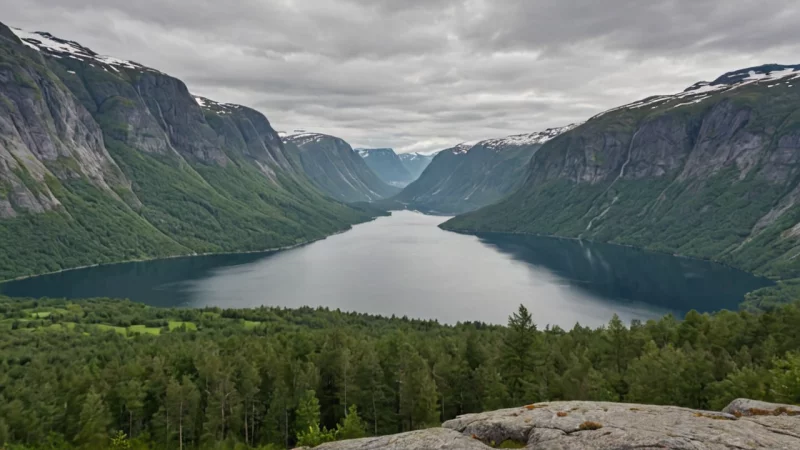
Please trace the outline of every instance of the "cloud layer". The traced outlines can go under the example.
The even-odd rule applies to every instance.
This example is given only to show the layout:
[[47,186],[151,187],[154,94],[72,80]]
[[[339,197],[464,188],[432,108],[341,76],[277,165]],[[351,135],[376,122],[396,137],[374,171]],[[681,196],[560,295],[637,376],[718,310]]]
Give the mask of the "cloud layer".
[[193,92],[223,102],[241,103],[262,110],[278,130],[306,129],[337,135],[360,147],[393,147],[401,151],[432,151],[460,142],[539,130],[583,120],[606,109],[654,94],[676,92],[699,80],[712,79],[726,71],[764,63],[799,63],[800,46],[795,25],[800,22],[800,6],[793,0],[604,0],[307,0],[191,0],[25,0],[23,9],[16,0],[0,0],[0,20],[8,24],[77,41],[100,53],[137,61],[183,79]]

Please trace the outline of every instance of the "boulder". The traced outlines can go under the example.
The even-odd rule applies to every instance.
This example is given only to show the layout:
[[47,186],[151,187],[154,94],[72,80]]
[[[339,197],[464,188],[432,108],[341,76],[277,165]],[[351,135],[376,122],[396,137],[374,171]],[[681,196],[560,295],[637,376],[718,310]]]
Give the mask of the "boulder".
[[722,411],[725,413],[732,414],[738,417],[767,416],[779,416],[783,415],[792,416],[796,416],[800,415],[800,406],[784,404],[777,404],[754,400],[740,398],[733,401]]

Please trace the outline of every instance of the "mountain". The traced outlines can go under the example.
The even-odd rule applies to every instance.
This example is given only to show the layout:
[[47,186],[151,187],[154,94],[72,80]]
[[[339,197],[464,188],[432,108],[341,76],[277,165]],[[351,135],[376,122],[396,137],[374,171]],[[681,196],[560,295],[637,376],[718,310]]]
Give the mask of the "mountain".
[[435,155],[431,154],[429,155],[416,152],[414,153],[402,153],[398,155],[402,163],[408,172],[410,173],[413,180],[418,179],[431,162]]
[[363,158],[366,163],[379,177],[383,181],[390,185],[401,188],[405,187],[415,179],[407,169],[396,153],[391,148],[380,148],[376,149],[356,149],[356,152]]
[[497,201],[514,190],[524,177],[526,165],[532,156],[544,143],[575,126],[571,125],[566,127],[549,129],[539,132],[486,140],[474,144],[466,143],[439,152],[419,178],[392,199],[411,208],[439,214],[457,214],[477,209]]
[[746,270],[775,277],[794,277],[800,275],[800,206],[800,66],[765,65],[728,73],[711,82],[700,82],[677,94],[652,97],[601,113],[582,125],[546,143],[531,159],[522,188],[498,204],[449,220],[442,227],[453,230],[475,230],[547,234],[618,243],[654,250],[721,261]]
[[286,146],[295,150],[299,156],[298,162],[304,172],[318,188],[335,199],[346,202],[368,202],[386,198],[399,192],[399,188],[391,186],[380,179],[376,174],[352,148],[348,143],[337,137],[314,133],[301,133],[283,137],[283,141]]
[[0,280],[92,264],[196,253],[259,250],[303,243],[347,228],[352,224],[369,219],[372,215],[328,199],[313,186],[275,132],[266,117],[252,109],[193,97],[182,81],[134,62],[99,55],[79,44],[44,33],[32,33],[0,25],[0,209]]

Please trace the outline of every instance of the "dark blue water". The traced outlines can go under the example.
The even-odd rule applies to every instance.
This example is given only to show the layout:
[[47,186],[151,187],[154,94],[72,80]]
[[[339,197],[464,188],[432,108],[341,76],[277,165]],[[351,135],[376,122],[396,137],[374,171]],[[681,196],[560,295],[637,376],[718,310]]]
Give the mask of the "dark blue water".
[[11,296],[84,298],[89,297],[122,297],[156,306],[193,306],[250,307],[264,305],[295,307],[308,305],[379,314],[438,319],[443,322],[474,321],[504,323],[520,303],[527,305],[539,325],[552,324],[570,328],[576,324],[596,326],[607,322],[615,312],[624,320],[655,318],[670,312],[681,316],[689,310],[709,311],[736,309],[746,292],[767,285],[769,281],[718,264],[639,251],[631,248],[561,239],[510,235],[462,235],[441,230],[436,226],[447,218],[405,211],[355,227],[351,231],[296,249],[274,253],[207,256],[105,266],[65,272],[0,285],[0,293]]

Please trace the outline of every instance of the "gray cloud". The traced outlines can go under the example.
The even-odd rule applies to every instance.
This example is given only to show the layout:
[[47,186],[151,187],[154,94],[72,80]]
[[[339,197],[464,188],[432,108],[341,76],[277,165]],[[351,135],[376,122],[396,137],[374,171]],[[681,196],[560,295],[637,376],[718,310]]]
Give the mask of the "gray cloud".
[[715,78],[725,71],[770,62],[796,63],[800,48],[795,24],[800,22],[800,6],[789,0],[746,1],[742,0],[568,0],[240,0],[234,3],[209,0],[26,0],[22,9],[17,1],[0,0],[1,20],[12,26],[45,31],[80,42],[98,52],[138,61],[183,79],[193,92],[221,101],[245,104],[263,111],[278,130],[307,129],[339,135],[357,146],[390,146],[405,151],[432,151],[464,141],[532,131],[583,120],[603,110],[654,94],[675,92],[699,80]]

